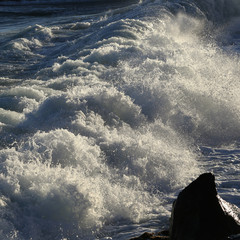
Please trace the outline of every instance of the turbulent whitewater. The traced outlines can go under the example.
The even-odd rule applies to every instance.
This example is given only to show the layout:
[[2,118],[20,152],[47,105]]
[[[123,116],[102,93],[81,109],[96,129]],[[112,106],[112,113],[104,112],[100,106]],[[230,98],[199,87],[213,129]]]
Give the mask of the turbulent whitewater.
[[115,239],[125,240],[147,231],[158,231],[167,227],[172,202],[180,190],[202,172],[213,172],[216,177],[218,191],[222,198],[240,207],[240,78],[240,4],[238,0],[191,0],[95,1],[38,1],[0,2],[0,212],[0,239],[35,240]]

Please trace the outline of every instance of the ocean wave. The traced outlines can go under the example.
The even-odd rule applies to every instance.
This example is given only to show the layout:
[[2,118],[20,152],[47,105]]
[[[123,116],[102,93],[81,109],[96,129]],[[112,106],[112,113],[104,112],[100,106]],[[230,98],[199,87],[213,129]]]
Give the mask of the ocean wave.
[[[20,18],[11,18],[18,26],[9,26],[8,19],[1,23],[4,27],[0,37],[1,42],[0,115],[1,144],[0,155],[0,224],[1,228],[0,237],[4,239],[94,239],[99,238],[128,239],[132,230],[140,231],[158,228],[161,223],[167,224],[173,196],[193,178],[206,168],[201,160],[205,151],[209,153],[211,161],[218,160],[215,168],[208,163],[209,170],[214,169],[221,177],[220,182],[223,191],[229,186],[235,187],[235,179],[228,183],[223,182],[225,159],[230,165],[228,178],[238,171],[232,164],[238,164],[240,152],[227,152],[225,157],[215,146],[232,145],[240,142],[239,54],[232,46],[227,20],[237,13],[238,1],[150,1],[146,0],[127,7],[103,11],[94,5],[96,9],[89,14],[70,11],[60,16],[42,16],[24,15]],[[124,226],[128,227],[116,237],[112,237]]]

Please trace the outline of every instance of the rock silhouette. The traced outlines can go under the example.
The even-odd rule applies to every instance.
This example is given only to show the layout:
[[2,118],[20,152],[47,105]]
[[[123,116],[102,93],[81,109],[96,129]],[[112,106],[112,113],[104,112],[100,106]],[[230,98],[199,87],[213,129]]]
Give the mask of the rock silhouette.
[[179,193],[177,200],[173,204],[170,229],[170,240],[222,240],[227,239],[228,236],[240,233],[239,209],[223,200],[217,193],[214,174],[209,173],[204,173]]
[[145,233],[138,237],[133,238],[129,240],[149,240],[153,239],[158,240],[158,239],[179,240],[225,240],[229,239],[236,240],[240,240],[240,209],[222,199],[217,193],[214,174],[208,173],[204,173],[195,180],[179,193],[178,197],[173,204],[169,231],[164,231],[157,233]]

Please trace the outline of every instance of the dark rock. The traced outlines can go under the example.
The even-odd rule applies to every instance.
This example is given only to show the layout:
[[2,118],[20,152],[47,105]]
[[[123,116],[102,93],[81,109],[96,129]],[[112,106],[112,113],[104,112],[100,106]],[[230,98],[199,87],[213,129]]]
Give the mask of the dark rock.
[[155,235],[156,234],[152,233],[145,232],[145,233],[138,237],[132,238],[129,240],[169,240],[169,236],[163,235],[162,236],[162,232],[159,233]]
[[210,173],[206,173],[201,175],[189,185],[179,194],[177,199],[173,204],[170,229],[170,236],[171,240],[225,240],[228,236],[240,233],[240,221],[238,216],[239,208],[228,203],[218,196],[216,188],[214,175]]
[[169,230],[163,230],[159,232],[158,235],[163,236],[169,236]]

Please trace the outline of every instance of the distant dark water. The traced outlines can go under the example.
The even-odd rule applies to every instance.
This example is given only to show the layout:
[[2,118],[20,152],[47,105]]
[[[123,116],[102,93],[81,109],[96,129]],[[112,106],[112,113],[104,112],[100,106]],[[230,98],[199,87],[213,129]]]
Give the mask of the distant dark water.
[[0,14],[3,16],[8,16],[15,15],[15,17],[20,17],[27,16],[34,17],[55,16],[63,14],[66,15],[75,15],[77,14],[82,15],[95,14],[103,12],[109,10],[129,5],[129,4],[138,2],[137,0],[123,1],[98,1],[93,1],[44,1],[6,1],[0,1],[0,6],[2,6],[0,9]]

